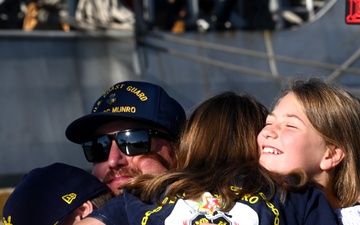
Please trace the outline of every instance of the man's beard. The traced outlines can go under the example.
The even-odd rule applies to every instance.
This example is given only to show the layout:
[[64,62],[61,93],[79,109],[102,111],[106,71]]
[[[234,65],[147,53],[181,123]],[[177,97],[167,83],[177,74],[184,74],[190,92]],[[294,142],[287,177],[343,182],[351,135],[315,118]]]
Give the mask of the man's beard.
[[[133,168],[122,167],[119,169],[111,169],[105,176],[103,180],[103,183],[107,184],[111,182],[115,177],[116,175],[125,176],[133,178],[139,175],[143,174],[143,173],[137,165]],[[168,170],[171,168],[171,163],[167,162],[163,157],[157,154],[152,152],[148,152],[141,157],[144,157],[151,158],[155,160]],[[124,187],[126,183],[124,183],[124,184],[118,187],[116,191],[114,191],[115,196],[116,195],[120,195],[123,191],[123,187]]]
[[[103,182],[103,183],[107,184],[114,180],[117,175],[134,178],[132,177],[134,177],[142,174],[141,170],[137,168],[121,168],[117,170],[113,169],[108,172],[105,176]],[[115,195],[120,195],[122,192],[123,187],[125,184],[124,182],[124,184],[116,188],[118,189],[115,191],[114,192]]]

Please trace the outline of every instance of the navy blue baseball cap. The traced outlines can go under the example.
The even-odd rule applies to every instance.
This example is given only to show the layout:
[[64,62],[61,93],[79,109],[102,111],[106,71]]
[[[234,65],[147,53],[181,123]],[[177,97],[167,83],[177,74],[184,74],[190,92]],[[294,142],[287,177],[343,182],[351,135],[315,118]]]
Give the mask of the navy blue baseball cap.
[[72,142],[80,144],[92,139],[96,130],[101,126],[107,123],[117,120],[127,119],[139,121],[152,125],[160,127],[164,129],[174,138],[178,137],[180,127],[185,120],[186,116],[183,107],[174,99],[168,95],[164,89],[157,85],[150,83],[138,81],[124,81],[116,84],[109,88],[94,104],[90,114],[84,116],[72,122],[67,128],[65,133],[67,138]]
[[70,213],[85,202],[97,196],[110,190],[107,186],[90,173],[80,168],[60,163],[55,163],[48,166],[34,169],[25,175],[6,201],[3,210],[3,224],[26,225],[32,224],[47,225],[60,225],[67,217]]

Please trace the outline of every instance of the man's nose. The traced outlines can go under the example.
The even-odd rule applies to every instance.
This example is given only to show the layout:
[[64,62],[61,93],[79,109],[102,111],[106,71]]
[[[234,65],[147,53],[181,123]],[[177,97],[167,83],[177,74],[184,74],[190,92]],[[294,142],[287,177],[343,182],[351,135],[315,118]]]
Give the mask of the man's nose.
[[110,168],[117,169],[124,166],[128,165],[128,158],[119,148],[115,141],[116,140],[112,140],[112,144],[110,150],[109,156],[107,161]]

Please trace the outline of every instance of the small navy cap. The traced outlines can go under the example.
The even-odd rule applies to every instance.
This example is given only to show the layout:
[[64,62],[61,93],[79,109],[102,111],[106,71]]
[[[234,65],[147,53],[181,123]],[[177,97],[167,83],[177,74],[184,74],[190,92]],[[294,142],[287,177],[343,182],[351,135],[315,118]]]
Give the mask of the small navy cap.
[[98,180],[95,176],[84,170],[70,165],[59,163],[55,163],[48,166],[34,169],[25,175],[6,201],[3,210],[3,220],[4,224],[24,225],[34,224],[43,225],[60,225],[67,217],[70,213],[82,204],[87,201],[106,191],[110,190],[107,185]]
[[164,89],[157,85],[145,82],[137,81],[125,81],[114,85],[103,94],[95,103],[90,114],[84,116],[72,122],[67,128],[65,133],[67,138],[72,142],[80,144],[84,142],[89,141],[93,138],[96,129],[105,124],[116,120],[127,119],[141,121],[150,125],[158,126],[165,129],[171,135],[177,139],[180,127],[185,120],[186,116],[183,107],[174,99],[168,95]]

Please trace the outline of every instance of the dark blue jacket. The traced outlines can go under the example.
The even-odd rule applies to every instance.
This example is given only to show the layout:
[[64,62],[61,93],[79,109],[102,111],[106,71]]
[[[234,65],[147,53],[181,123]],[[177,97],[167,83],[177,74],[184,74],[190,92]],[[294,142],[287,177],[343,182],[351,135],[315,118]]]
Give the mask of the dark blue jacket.
[[228,212],[214,211],[216,212],[206,212],[207,209],[214,209],[215,201],[209,201],[205,204],[195,202],[180,198],[175,201],[171,201],[164,197],[165,205],[161,206],[155,203],[151,204],[147,204],[142,202],[136,197],[125,191],[123,195],[117,197],[112,199],[99,209],[95,210],[89,217],[95,218],[109,225],[198,225],[205,222],[221,225],[307,225],[335,225],[339,224],[335,213],[329,204],[324,194],[317,188],[310,187],[301,191],[288,193],[284,204],[280,202],[279,193],[270,203],[264,200],[266,197],[264,193],[260,193],[256,195],[247,197],[237,201],[234,207]]

